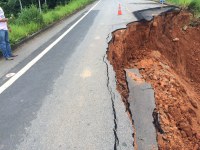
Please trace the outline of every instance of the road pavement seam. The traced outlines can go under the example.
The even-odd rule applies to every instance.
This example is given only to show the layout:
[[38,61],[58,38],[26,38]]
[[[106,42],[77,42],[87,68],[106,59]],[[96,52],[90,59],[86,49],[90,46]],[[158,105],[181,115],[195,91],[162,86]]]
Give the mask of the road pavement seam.
[[101,1],[102,0],[100,0],[83,16],[75,23],[66,31],[58,38],[51,44],[39,54],[31,61],[18,72],[11,78],[5,83],[0,87],[0,94],[1,94],[17,80],[25,73],[36,63],[47,53],[58,43],[69,33],[72,29],[88,15]]

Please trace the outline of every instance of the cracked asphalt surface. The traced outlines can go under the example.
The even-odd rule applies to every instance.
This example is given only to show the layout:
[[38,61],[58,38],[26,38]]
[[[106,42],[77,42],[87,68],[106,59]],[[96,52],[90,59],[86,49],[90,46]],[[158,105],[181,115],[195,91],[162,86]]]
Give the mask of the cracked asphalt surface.
[[[118,1],[114,0],[109,1],[102,0],[89,14],[40,60],[23,75],[13,84],[0,95],[0,150],[53,150],[57,149],[64,150],[68,149],[93,150],[128,150],[133,149],[133,139],[132,135],[134,132],[119,93],[116,90],[115,74],[111,66],[106,59],[107,39],[109,33],[118,28],[123,27],[129,22],[137,20],[132,12],[143,9],[159,6],[152,1],[140,0]],[[18,48],[15,53],[19,54],[15,61],[5,62],[2,58],[0,61],[0,87],[7,81],[6,73],[16,73],[50,44],[72,25],[76,20],[82,16],[93,6],[89,5],[88,7],[41,34]],[[122,16],[117,16],[118,6],[120,1],[122,5]]]

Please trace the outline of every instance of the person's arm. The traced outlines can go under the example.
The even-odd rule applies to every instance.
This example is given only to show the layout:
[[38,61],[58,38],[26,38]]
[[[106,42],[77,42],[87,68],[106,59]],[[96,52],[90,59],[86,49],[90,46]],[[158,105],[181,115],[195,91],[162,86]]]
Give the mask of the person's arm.
[[0,22],[7,22],[7,24],[9,32],[11,32],[12,31],[8,24],[8,18],[0,18]]
[[8,18],[0,18],[0,22],[8,22]]

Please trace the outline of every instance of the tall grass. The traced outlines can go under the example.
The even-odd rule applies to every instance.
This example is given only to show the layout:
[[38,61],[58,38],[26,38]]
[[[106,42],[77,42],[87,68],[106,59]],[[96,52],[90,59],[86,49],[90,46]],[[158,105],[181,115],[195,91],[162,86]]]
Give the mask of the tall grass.
[[168,0],[168,1],[177,5],[179,5],[183,7],[185,7],[189,6],[189,4],[194,0]]
[[195,16],[196,15],[198,17],[200,17],[200,0],[168,0],[166,1],[180,6],[184,8],[189,8],[189,10],[193,12]]
[[32,22],[30,23],[29,23],[25,25],[19,25],[11,24],[10,26],[12,30],[12,32],[10,34],[10,39],[11,45],[15,44],[24,38],[34,33],[35,32],[36,32],[40,29],[41,29],[42,26],[36,23]]
[[194,14],[198,17],[200,17],[200,0],[194,0],[188,5],[190,6],[188,6],[190,10],[194,12]]
[[16,21],[16,22],[10,24],[12,31],[10,34],[10,41],[11,45],[13,45],[17,43],[24,38],[38,31],[48,25],[51,24],[56,21],[62,19],[62,18],[71,14],[80,8],[85,6],[93,0],[72,0],[70,3],[64,6],[58,6],[54,9],[43,13],[42,16],[42,24],[40,20],[40,22],[27,21],[27,23],[24,23],[22,24]]
[[55,9],[44,14],[43,13],[43,17],[45,24],[49,24],[60,18],[61,18],[72,13],[81,7],[82,7],[89,3],[90,2],[92,1],[90,0],[75,0],[73,1],[64,7],[62,6],[57,6]]

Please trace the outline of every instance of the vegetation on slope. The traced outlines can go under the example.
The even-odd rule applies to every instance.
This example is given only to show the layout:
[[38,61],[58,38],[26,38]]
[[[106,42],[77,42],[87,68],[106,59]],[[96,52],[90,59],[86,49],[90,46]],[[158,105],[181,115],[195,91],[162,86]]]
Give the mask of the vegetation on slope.
[[187,8],[191,11],[198,17],[200,16],[200,0],[169,0],[166,2],[169,2],[180,6],[184,8]]
[[66,4],[58,5],[53,9],[43,8],[42,12],[41,14],[40,10],[37,5],[33,5],[33,4],[28,7],[23,8],[17,15],[12,15],[11,13],[11,16],[9,20],[9,27],[10,25],[12,31],[10,34],[10,42],[12,46],[28,36],[36,32],[58,20],[62,19],[62,18],[71,14],[77,10],[85,6],[91,2],[93,0],[72,0],[72,1]]

